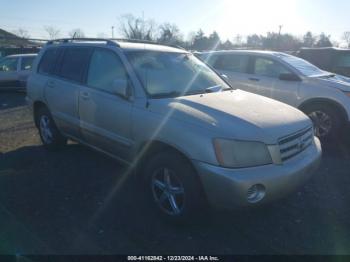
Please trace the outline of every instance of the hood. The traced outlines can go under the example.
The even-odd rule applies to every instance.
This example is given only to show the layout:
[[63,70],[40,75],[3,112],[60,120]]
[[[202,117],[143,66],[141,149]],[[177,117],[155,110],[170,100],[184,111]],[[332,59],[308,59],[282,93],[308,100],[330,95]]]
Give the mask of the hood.
[[340,90],[350,92],[350,78],[343,76],[339,75],[329,76],[327,75],[325,76],[311,77],[310,79],[317,84],[328,86],[328,87],[340,89]]
[[270,144],[275,144],[279,138],[289,135],[312,125],[308,117],[298,110],[290,106],[274,100],[240,90],[232,90],[223,92],[186,96],[177,98],[161,99],[155,99],[151,100],[149,109],[154,112],[161,114],[170,114],[169,119],[175,119],[209,129],[217,136],[234,139],[254,141],[261,141]]

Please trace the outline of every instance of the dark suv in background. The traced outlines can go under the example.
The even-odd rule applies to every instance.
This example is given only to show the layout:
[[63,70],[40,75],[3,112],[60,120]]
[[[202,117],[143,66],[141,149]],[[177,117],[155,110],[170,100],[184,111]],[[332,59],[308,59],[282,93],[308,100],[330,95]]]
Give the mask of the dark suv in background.
[[310,62],[323,70],[338,74],[345,76],[350,77],[350,49],[342,49],[331,47],[327,48],[302,48],[296,55]]

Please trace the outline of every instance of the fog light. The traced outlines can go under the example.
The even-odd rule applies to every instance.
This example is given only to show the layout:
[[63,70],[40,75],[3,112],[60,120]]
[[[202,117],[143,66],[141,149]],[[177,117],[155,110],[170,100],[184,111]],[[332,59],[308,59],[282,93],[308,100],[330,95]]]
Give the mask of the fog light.
[[257,185],[254,185],[247,190],[247,201],[250,203],[256,203],[260,201],[264,198],[265,194],[265,188],[264,186],[260,184],[255,184]]

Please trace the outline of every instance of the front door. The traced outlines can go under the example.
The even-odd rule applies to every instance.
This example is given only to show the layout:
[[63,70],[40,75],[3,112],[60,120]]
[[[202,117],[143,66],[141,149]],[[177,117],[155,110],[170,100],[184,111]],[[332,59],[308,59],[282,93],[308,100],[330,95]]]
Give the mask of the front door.
[[251,71],[249,75],[247,80],[254,86],[254,92],[258,94],[295,106],[297,102],[300,84],[300,81],[292,81],[280,80],[279,78],[281,74],[293,74],[290,70],[280,63],[279,62],[266,57],[252,56],[251,65]]
[[131,114],[133,105],[131,101],[115,94],[114,89],[114,83],[120,81],[127,81],[130,83],[126,70],[121,60],[117,54],[111,50],[100,48],[96,48],[92,55],[86,81],[86,86],[80,88],[79,105],[79,112],[81,129],[83,137],[89,144],[114,155],[117,155],[125,160],[129,158],[130,150],[133,144],[131,137],[130,122],[131,124]]

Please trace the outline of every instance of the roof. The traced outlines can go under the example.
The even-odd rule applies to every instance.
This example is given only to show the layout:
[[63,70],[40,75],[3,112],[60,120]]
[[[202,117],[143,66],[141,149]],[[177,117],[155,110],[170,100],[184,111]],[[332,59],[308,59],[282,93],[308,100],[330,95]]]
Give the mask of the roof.
[[182,49],[170,46],[158,44],[146,43],[139,43],[125,42],[121,42],[115,41],[119,44],[120,48],[127,50],[131,50],[135,51],[136,50],[140,51],[143,50],[153,51],[172,52],[188,52]]
[[126,50],[139,50],[137,51],[146,50],[152,51],[169,52],[177,52],[181,53],[188,52],[180,47],[173,46],[150,41],[121,39],[114,39],[92,38],[71,38],[67,39],[63,39],[51,40],[46,45],[68,45],[66,46],[75,45],[86,45],[97,46],[95,45],[102,46],[100,45],[114,46]]

